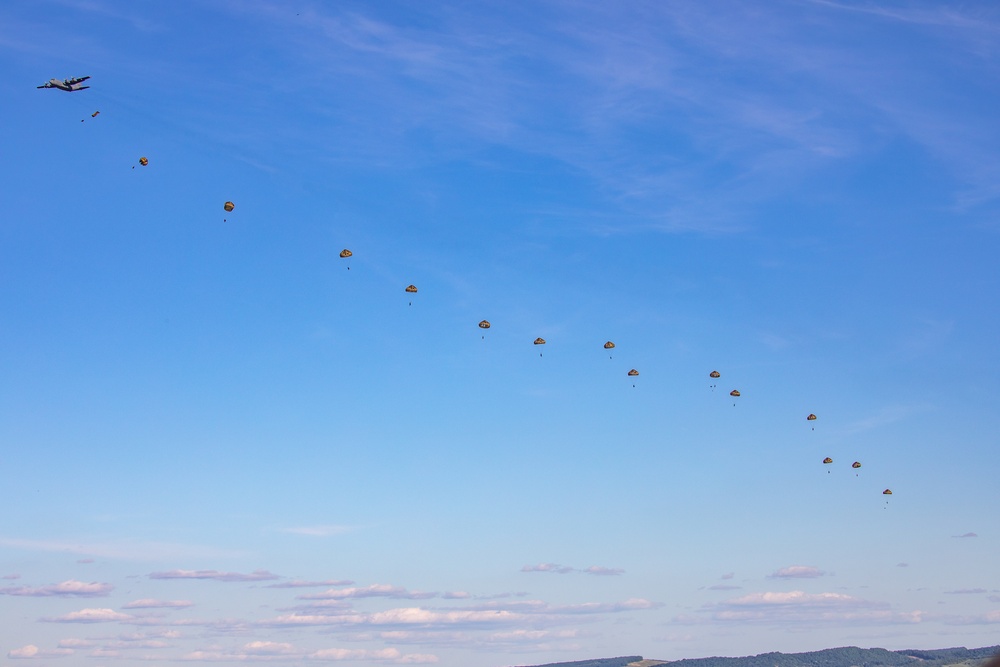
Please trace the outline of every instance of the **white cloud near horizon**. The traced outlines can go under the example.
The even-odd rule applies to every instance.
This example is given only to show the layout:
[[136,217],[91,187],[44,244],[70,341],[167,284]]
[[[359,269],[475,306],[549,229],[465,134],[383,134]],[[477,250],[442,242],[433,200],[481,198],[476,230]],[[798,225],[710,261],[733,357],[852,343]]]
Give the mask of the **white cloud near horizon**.
[[[845,594],[828,592],[820,593],[808,593],[801,591],[782,592],[759,592],[749,594],[717,603],[705,605],[703,609],[711,621],[784,625],[811,625],[831,623],[850,624],[873,624],[880,625],[921,623],[927,615],[924,611],[895,612],[888,603],[872,601]],[[690,617],[691,621],[698,622],[697,617]]]
[[63,657],[73,655],[74,651],[71,649],[52,649],[44,650],[32,644],[30,644],[20,648],[11,650],[7,653],[7,657],[13,659],[42,659]]

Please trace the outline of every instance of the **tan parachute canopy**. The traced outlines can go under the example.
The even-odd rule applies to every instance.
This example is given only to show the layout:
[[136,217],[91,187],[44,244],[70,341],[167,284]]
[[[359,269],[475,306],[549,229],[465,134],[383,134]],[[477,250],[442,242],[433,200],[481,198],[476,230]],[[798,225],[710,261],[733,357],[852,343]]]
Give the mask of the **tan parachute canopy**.
[[810,413],[807,417],[807,420],[812,421],[816,420],[817,418],[818,417],[814,414]]
[[734,397],[738,397],[741,395],[739,391],[734,389],[730,392],[730,396]]
[[347,258],[352,256],[354,254],[349,249],[345,249],[341,251],[339,256],[342,258]]
[[544,338],[538,337],[533,342],[534,345],[542,345],[546,344],[546,342]]
[[717,378],[721,377],[721,375],[718,371],[714,370],[709,374],[711,378]]
[[635,369],[634,368],[627,372],[628,377],[629,376],[638,376],[639,372]]
[[224,204],[224,210],[227,212],[231,212],[235,209],[235,204],[231,201],[226,201]]
[[856,461],[852,463],[852,468],[857,469],[862,467],[862,465],[860,462]]
[[823,461],[824,464],[831,464],[833,463],[833,459],[829,457],[825,457]]
[[147,157],[144,156],[139,158],[139,164],[142,166],[147,166],[149,162]]
[[100,114],[100,111],[96,111],[92,113],[92,118],[94,118]]
[[892,491],[890,489],[886,489],[883,491],[883,495],[892,495]]
[[405,291],[409,293],[416,293],[418,290],[416,286],[412,284],[405,288]]
[[611,341],[607,341],[604,345],[604,349],[611,349],[615,348],[615,344]]
[[489,329],[491,326],[490,322],[486,320],[482,320],[479,324],[478,326],[483,329]]

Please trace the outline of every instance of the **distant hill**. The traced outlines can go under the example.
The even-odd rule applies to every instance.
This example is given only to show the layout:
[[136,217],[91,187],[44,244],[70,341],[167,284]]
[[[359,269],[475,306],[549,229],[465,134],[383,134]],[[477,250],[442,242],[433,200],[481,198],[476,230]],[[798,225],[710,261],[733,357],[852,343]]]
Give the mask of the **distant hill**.
[[931,650],[909,650],[891,651],[879,648],[863,649],[856,647],[844,647],[811,652],[787,654],[776,652],[738,658],[718,657],[664,661],[645,659],[641,656],[629,656],[537,665],[533,667],[653,667],[657,665],[668,665],[672,667],[904,667],[976,667],[988,658],[1000,652],[1000,645],[975,649],[961,647]]

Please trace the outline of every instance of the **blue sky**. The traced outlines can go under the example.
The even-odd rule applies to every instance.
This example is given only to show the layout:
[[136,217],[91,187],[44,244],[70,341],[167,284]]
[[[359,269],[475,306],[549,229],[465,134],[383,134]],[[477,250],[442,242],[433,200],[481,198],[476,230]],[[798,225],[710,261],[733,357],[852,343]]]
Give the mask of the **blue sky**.
[[[600,3],[125,2],[45,0],[0,5],[3,184],[0,193],[0,503],[0,655],[7,664],[413,664],[510,666],[634,653],[659,659],[809,650],[844,645],[920,648],[995,644],[1000,617],[996,414],[1000,209],[1000,134],[997,123],[1000,13],[991,3],[790,2]],[[46,79],[91,75],[87,91],[36,90]]]

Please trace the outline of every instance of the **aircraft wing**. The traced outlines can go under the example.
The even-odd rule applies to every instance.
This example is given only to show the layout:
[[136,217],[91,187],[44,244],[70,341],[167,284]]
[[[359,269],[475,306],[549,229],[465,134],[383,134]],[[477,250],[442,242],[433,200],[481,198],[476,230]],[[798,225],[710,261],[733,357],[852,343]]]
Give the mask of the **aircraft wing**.
[[64,82],[69,85],[74,85],[82,82],[88,80],[91,76],[86,76],[81,78],[73,78]]

